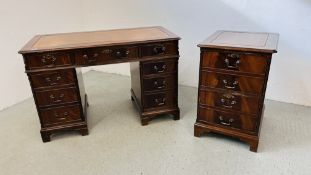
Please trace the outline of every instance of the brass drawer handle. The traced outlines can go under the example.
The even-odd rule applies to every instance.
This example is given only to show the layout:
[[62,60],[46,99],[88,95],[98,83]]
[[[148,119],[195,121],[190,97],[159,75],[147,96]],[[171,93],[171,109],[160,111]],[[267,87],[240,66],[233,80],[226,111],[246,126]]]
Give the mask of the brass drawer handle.
[[116,57],[119,58],[123,58],[128,56],[130,52],[129,50],[120,50],[116,51]]
[[58,118],[56,119],[62,121],[62,120],[66,120],[69,115],[69,113],[68,112],[64,112],[62,116],[64,117],[59,117],[59,114],[56,112],[54,112],[54,117]]
[[89,63],[95,63],[97,61],[97,57],[100,55],[98,53],[94,53],[96,54],[93,54],[92,58],[88,58],[90,57],[86,54],[83,55],[83,58]]
[[230,94],[225,94],[224,93],[223,98],[220,99],[221,102],[223,107],[229,108],[233,108],[234,105],[238,103],[236,102],[238,101],[234,100],[235,98],[236,97]]
[[231,126],[234,121],[234,119],[232,118],[229,119],[228,122],[224,121],[223,117],[221,116],[219,116],[220,125],[221,124],[227,126]]
[[62,102],[65,95],[66,94],[61,93],[63,94],[60,94],[58,98],[57,98],[52,94],[49,96],[51,101],[53,102],[51,103],[58,103]]
[[162,85],[160,86],[157,80],[155,82],[154,80],[154,84],[153,82],[155,88],[160,89],[162,89],[166,87],[166,81],[164,80],[162,81]]
[[235,89],[236,87],[239,83],[237,80],[235,80],[232,82],[227,81],[229,80],[223,79],[223,81],[225,88],[230,89]]
[[48,77],[45,78],[46,83],[50,85],[51,86],[57,85],[62,78],[61,76],[57,76],[53,82],[52,78]]
[[156,98],[155,100],[154,100],[158,107],[159,106],[165,105],[166,99],[167,98],[162,98],[162,100]]
[[153,49],[154,54],[160,55],[158,54],[164,54],[166,49],[167,48],[163,45],[157,45],[159,46],[155,46]]
[[155,64],[153,68],[157,73],[161,73],[165,72],[166,68],[166,64],[163,64],[161,68],[160,68],[156,65]]
[[225,61],[224,59],[227,68],[232,69],[238,69],[240,64],[241,64],[240,55],[236,54],[228,54],[225,59]]
[[47,55],[43,55],[41,61],[42,64],[47,67],[51,67],[55,66],[56,58],[54,55],[50,54],[45,54]]

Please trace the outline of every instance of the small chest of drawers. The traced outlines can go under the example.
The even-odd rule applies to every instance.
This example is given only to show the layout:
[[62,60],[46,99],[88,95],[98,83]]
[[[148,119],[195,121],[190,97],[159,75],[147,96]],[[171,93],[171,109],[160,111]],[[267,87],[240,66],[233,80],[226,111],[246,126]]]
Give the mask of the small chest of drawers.
[[201,50],[199,84],[198,95],[197,118],[194,127],[194,135],[198,137],[205,132],[214,132],[236,137],[250,144],[250,150],[256,152],[258,146],[260,129],[264,105],[265,92],[268,78],[272,54],[276,52],[278,38],[278,34],[266,33],[255,33],[227,31],[218,31],[199,45]]

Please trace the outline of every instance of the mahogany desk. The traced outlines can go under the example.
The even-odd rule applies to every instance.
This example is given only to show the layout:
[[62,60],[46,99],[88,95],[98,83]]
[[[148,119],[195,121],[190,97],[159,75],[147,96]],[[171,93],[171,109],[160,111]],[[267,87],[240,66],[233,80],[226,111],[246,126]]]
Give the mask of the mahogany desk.
[[79,131],[83,135],[88,135],[87,120],[86,121],[88,104],[80,69],[81,67],[119,63],[130,62],[131,72],[131,99],[136,105],[140,113],[142,125],[147,125],[150,120],[155,117],[162,114],[172,114],[175,120],[179,120],[179,109],[177,101],[178,93],[177,85],[178,81],[178,61],[179,57],[178,44],[179,37],[172,33],[162,27],[148,27],[144,28],[123,29],[102,31],[41,35],[35,36],[18,52],[23,55],[27,75],[29,79],[41,125],[41,134],[43,142],[50,141],[51,134],[58,131],[75,130]]

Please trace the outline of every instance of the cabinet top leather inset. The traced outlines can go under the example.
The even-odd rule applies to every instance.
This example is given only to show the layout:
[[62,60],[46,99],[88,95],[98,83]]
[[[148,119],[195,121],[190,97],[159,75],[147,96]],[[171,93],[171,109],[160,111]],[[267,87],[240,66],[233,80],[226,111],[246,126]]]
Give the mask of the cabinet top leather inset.
[[277,49],[279,34],[273,33],[263,33],[249,32],[227,31],[221,30],[216,32],[204,41],[198,45],[199,47],[204,48],[225,49],[229,50],[248,51],[258,52],[275,53],[277,52]]
[[109,30],[86,32],[62,33],[58,34],[38,35],[32,38],[19,52],[20,54],[37,52],[54,51],[68,49],[76,49],[88,47],[107,46],[117,45],[132,44],[151,42],[166,41],[180,39],[179,37],[166,29],[157,25],[156,27],[147,27],[139,28],[121,29]]

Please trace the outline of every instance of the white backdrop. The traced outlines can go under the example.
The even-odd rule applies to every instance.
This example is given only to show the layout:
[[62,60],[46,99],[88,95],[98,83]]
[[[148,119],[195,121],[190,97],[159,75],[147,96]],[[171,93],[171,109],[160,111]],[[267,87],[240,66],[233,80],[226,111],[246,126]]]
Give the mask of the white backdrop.
[[[95,30],[160,25],[165,27],[182,37],[180,44],[179,84],[197,87],[198,81],[199,51],[196,45],[217,30],[221,29],[230,30],[273,32],[280,33],[279,52],[273,58],[266,96],[269,99],[311,106],[311,30],[311,0],[263,0],[259,1],[253,0],[161,0],[152,1],[142,0],[61,0],[50,1],[46,0],[31,0],[26,2],[14,0],[0,0],[1,4],[0,11],[1,26],[0,31],[0,46],[2,54],[1,59],[0,79],[2,83],[0,87],[1,96],[0,103],[0,109],[18,102],[32,95],[24,72],[22,57],[16,53],[34,34],[88,30]],[[120,74],[129,75],[129,68],[128,64],[113,65],[92,67],[92,69]]]

